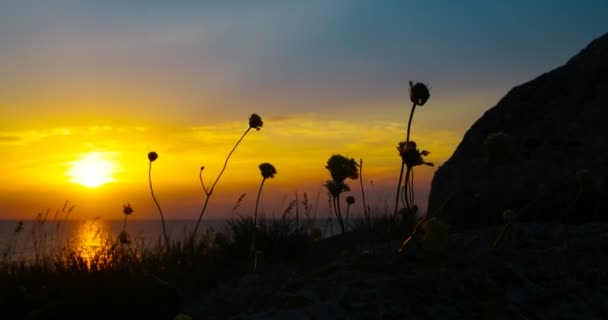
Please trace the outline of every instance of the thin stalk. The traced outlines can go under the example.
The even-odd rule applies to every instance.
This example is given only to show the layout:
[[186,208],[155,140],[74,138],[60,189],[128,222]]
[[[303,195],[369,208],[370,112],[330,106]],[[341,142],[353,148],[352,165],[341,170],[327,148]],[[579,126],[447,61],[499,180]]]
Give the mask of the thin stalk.
[[125,214],[125,216],[123,224],[123,232],[126,232],[126,227],[127,219],[128,215]]
[[240,138],[230,152],[227,157],[225,161],[222,169],[212,185],[209,191],[209,196],[212,193],[217,183],[224,172],[227,166],[227,164],[231,156],[235,150],[247,134],[251,129],[251,127],[248,127],[247,129]]
[[201,170],[199,172],[199,180],[203,189],[203,190],[205,194],[205,195],[209,195],[209,193],[206,187],[205,186],[202,176],[203,170],[203,168],[201,168]]
[[409,200],[411,205],[413,205],[415,201],[414,194],[414,170],[412,167],[410,170],[410,176],[409,195]]
[[413,117],[415,109],[417,105],[416,103],[413,103],[411,110],[411,111],[408,122],[406,140],[406,146],[407,148],[407,143],[409,143],[410,139],[410,134],[411,124]]
[[410,180],[411,168],[408,167],[406,171],[405,178],[404,190],[405,200],[404,198],[405,205],[409,213],[410,212],[411,214],[411,205],[409,197],[408,188]]
[[341,229],[343,229],[342,226],[341,216],[340,216],[337,203],[337,197],[334,197],[332,194],[332,198],[334,213],[335,215],[338,223]]
[[401,185],[403,180],[403,175],[405,166],[405,162],[403,160],[402,162],[399,177],[398,185],[397,190],[396,198],[395,203],[394,216],[397,216],[399,205],[399,201],[401,189]]
[[247,134],[251,129],[249,126],[234,146],[228,155],[225,161],[222,169],[211,186],[207,191],[202,181],[202,171],[199,175],[203,188],[205,192],[205,197],[206,195],[205,201],[198,218],[190,240],[193,244],[195,238],[202,219],[206,210],[209,200],[213,192],[215,187],[226,168],[229,160],[231,156],[235,150]]
[[150,161],[149,168],[149,184],[151,192],[152,197],[159,211],[161,218],[162,227],[163,233],[164,238],[167,249],[169,249],[169,240],[166,231],[166,226],[163,212],[155,196],[153,189],[151,177],[152,163],[152,161]]
[[340,226],[343,234],[345,232],[345,228],[344,221],[342,218],[340,202],[340,196],[339,194],[336,198],[337,208],[339,218]]
[[[405,163],[403,160],[402,163],[400,173],[396,196],[394,215],[396,216],[398,211],[399,197],[403,174]],[[410,135],[411,125],[413,118],[414,112],[417,105],[415,102],[413,102],[410,114],[408,121],[406,136],[406,142],[405,147],[407,148],[408,144],[410,140]]]
[[360,184],[362,196],[362,200],[364,209],[364,213],[366,221],[369,225],[369,216],[367,208],[365,195],[363,183],[363,176],[362,174],[363,162],[362,158],[360,158],[359,169],[359,174]]
[[254,213],[254,227],[257,228],[257,223],[258,209],[259,201],[261,194],[262,189],[264,185],[266,178],[263,178],[262,183],[261,181],[260,187],[258,191],[258,195],[257,195],[255,208]]
[[349,212],[350,210],[351,204],[347,204],[346,214],[345,219],[345,224],[348,225],[349,216]]
[[253,231],[252,242],[250,250],[250,258],[254,258],[256,247],[256,238],[258,209],[259,201],[264,183],[266,179],[267,178],[263,178],[258,191],[254,213],[254,227]]

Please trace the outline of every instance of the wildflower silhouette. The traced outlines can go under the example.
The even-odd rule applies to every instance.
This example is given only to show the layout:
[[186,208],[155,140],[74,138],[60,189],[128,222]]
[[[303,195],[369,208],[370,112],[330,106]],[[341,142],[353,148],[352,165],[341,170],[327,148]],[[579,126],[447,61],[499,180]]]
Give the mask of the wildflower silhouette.
[[348,223],[350,208],[355,202],[355,198],[352,196],[348,196],[346,197],[347,207],[345,219],[345,223],[348,224]]
[[[414,112],[417,106],[424,106],[430,97],[430,93],[427,86],[423,83],[418,82],[414,84],[412,81],[409,81],[410,89],[410,101],[412,102],[412,106],[407,126],[407,130],[405,143],[406,147],[410,140],[410,135],[411,125],[413,118]],[[394,215],[397,215],[399,205],[399,201],[401,186],[403,179],[404,168],[406,164],[402,161],[396,195]],[[407,186],[408,182],[406,179],[405,183]]]
[[156,198],[153,190],[151,174],[152,168],[152,164],[154,161],[158,159],[158,154],[153,151],[148,153],[149,165],[149,184],[152,197],[158,209],[161,218],[162,228],[164,238],[167,249],[169,248],[169,241],[166,230],[166,226],[163,212]]
[[350,191],[349,187],[344,181],[348,178],[353,179],[358,179],[359,175],[358,170],[358,165],[354,159],[350,159],[338,154],[337,155],[333,155],[328,159],[326,167],[330,172],[332,180],[328,180],[325,184],[325,186],[329,192],[332,198],[334,211],[342,232],[345,232],[345,224],[341,213],[340,198],[341,192]]
[[413,187],[413,168],[422,165],[433,166],[433,163],[424,160],[422,156],[427,156],[431,152],[424,150],[420,151],[414,141],[407,142],[403,141],[396,147],[402,159],[402,163],[406,166],[405,182],[402,197],[402,201],[408,211],[412,213],[413,207],[413,200],[414,196]]
[[362,195],[362,199],[364,212],[364,216],[365,220],[369,227],[370,221],[371,223],[370,219],[367,206],[366,204],[366,200],[364,188],[363,179],[363,160],[364,159],[360,158],[359,167],[359,178],[361,191]]
[[205,194],[205,201],[202,208],[198,218],[191,236],[190,242],[193,243],[197,233],[199,227],[207,207],[211,196],[219,180],[226,169],[229,160],[232,155],[245,136],[249,133],[252,128],[258,131],[263,127],[263,120],[258,114],[254,113],[249,117],[249,126],[242,135],[229,153],[219,174],[209,188],[206,187],[202,176],[205,167],[201,166],[199,173],[199,177],[201,185]]
[[[254,213],[254,226],[251,246],[250,251],[250,257],[257,260],[255,256],[256,252],[256,241],[257,225],[258,209],[259,201],[261,194],[265,181],[269,178],[274,178],[274,176],[277,172],[275,168],[272,164],[268,163],[261,163],[259,167],[262,177],[263,178],[260,185],[257,196],[256,201]],[[254,261],[252,265],[253,267],[253,272],[255,272],[256,261]]]
[[122,232],[119,235],[119,240],[121,244],[129,244],[130,242],[128,238],[128,235],[126,231],[126,225],[128,216],[130,216],[134,211],[131,206],[129,202],[127,205],[123,205],[123,213],[125,217],[124,216],[123,228]]

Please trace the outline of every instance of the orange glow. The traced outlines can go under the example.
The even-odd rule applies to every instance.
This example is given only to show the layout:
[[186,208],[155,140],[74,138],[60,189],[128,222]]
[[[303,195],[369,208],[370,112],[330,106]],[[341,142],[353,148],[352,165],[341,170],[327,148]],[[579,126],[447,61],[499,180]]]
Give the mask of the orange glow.
[[[248,125],[246,114],[241,120],[194,126],[176,126],[151,122],[129,123],[107,119],[100,125],[66,125],[48,128],[32,126],[0,132],[5,138],[0,143],[0,152],[3,156],[0,167],[0,209],[4,208],[2,218],[28,219],[34,212],[58,205],[67,200],[78,205],[76,211],[78,218],[91,219],[98,215],[105,219],[122,219],[122,204],[130,202],[138,209],[137,219],[157,219],[158,215],[151,200],[148,182],[148,152],[156,151],[160,157],[152,165],[152,180],[155,192],[161,205],[167,212],[167,219],[197,218],[203,197],[198,175],[201,166],[205,166],[203,177],[206,183],[211,183],[221,169],[226,156]],[[243,193],[254,194],[261,178],[258,167],[260,163],[271,162],[279,172],[269,188],[264,206],[268,212],[280,205],[286,194],[292,195],[297,190],[316,195],[321,184],[330,177],[324,165],[332,154],[339,153],[357,160],[363,158],[365,165],[365,181],[380,191],[385,187],[392,190],[396,181],[401,161],[395,146],[405,136],[405,124],[391,121],[357,120],[352,121],[327,119],[311,114],[275,119],[263,115],[264,127],[259,131],[251,131],[235,151],[218,186],[209,211],[209,217],[220,218],[229,214],[235,200]],[[420,148],[432,152],[426,159],[439,165],[449,156],[459,140],[457,133],[447,130],[435,130],[416,127],[413,136]],[[423,187],[428,184],[435,168],[425,167],[416,172],[417,185]]]
[[76,241],[77,244],[76,251],[81,258],[90,266],[94,261],[98,263],[106,262],[108,257],[102,256],[107,253],[109,248],[107,230],[105,230],[105,226],[97,219],[90,222],[81,224],[77,232]]

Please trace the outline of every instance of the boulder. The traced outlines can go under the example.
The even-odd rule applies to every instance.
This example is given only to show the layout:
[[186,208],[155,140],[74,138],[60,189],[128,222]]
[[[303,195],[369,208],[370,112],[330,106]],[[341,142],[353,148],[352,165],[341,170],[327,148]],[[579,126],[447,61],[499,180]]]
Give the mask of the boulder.
[[429,215],[439,216],[452,225],[461,226],[502,223],[504,210],[513,210],[521,221],[544,221],[557,220],[574,223],[595,220],[608,220],[608,209],[606,204],[608,179],[608,115],[608,33],[592,42],[564,65],[542,75],[533,80],[513,88],[493,107],[474,123],[464,136],[454,153],[436,172],[433,179],[428,208]]

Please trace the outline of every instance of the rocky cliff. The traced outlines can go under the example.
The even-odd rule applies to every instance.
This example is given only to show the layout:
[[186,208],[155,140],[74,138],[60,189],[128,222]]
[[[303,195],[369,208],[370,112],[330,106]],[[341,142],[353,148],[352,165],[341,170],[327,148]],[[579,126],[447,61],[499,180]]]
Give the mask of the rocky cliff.
[[501,223],[505,210],[513,210],[520,220],[527,221],[561,220],[568,222],[581,222],[593,220],[608,220],[608,195],[606,191],[608,183],[608,76],[608,33],[592,42],[564,65],[533,80],[513,88],[498,104],[490,109],[468,130],[451,158],[437,170],[432,182],[432,188],[429,200],[429,214],[439,216],[454,225],[488,224]]

